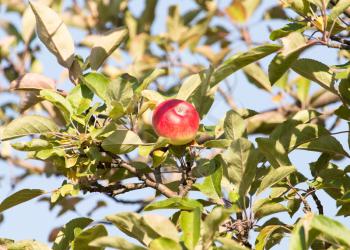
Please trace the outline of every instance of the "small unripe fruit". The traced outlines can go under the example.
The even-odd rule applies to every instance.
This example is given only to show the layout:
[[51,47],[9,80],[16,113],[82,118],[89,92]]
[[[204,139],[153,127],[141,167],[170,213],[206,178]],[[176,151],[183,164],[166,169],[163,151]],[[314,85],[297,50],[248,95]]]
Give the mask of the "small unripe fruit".
[[195,137],[199,127],[199,115],[194,106],[186,101],[175,99],[169,99],[159,104],[155,109],[153,113],[152,121],[153,127],[157,135],[164,137],[168,139],[170,144],[177,145],[183,145],[188,143],[192,141]]

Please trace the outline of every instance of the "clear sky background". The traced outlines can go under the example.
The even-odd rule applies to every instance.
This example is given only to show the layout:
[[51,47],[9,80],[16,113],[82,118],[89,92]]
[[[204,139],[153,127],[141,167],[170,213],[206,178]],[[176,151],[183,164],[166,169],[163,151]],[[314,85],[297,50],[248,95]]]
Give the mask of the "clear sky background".
[[[100,194],[85,194],[85,200],[76,206],[76,212],[68,212],[60,217],[56,217],[59,211],[58,207],[48,212],[49,205],[45,202],[38,202],[38,199],[19,205],[5,212],[5,220],[0,226],[0,237],[5,237],[17,240],[26,239],[35,239],[47,243],[49,233],[52,228],[60,226],[77,217],[83,216],[96,205],[96,201],[104,200],[108,203],[108,207],[96,211],[91,218],[95,220],[101,220],[107,215],[125,211],[135,211],[137,206],[119,204]],[[240,107],[261,111],[274,107],[278,104],[272,102],[272,96],[248,83],[245,77],[241,72],[237,72],[228,79],[233,90],[233,98]],[[0,201],[15,191],[26,188],[36,188],[51,191],[59,187],[64,179],[60,177],[31,176],[12,189],[11,184],[14,178],[24,171],[0,161]],[[249,23],[249,27],[253,41],[260,42],[268,41],[268,32],[266,22],[261,22],[260,19],[266,9],[277,4],[279,0],[263,0],[263,4],[256,12]],[[152,30],[153,34],[165,31],[165,22],[169,5],[178,4],[182,12],[194,8],[192,1],[170,0],[159,0],[156,12],[156,19]],[[308,164],[316,160],[319,154],[302,151],[294,151],[290,156],[292,161],[299,171],[307,177],[311,177]],[[302,57],[317,59],[329,65],[337,64],[337,50],[318,47],[307,51]],[[44,74],[58,80],[63,69],[46,49],[42,49],[39,59],[44,64]],[[202,123],[209,124],[215,124],[218,119],[222,118],[229,108],[219,95],[218,95],[210,112]],[[317,191],[324,206],[325,214],[334,218],[337,210],[334,202],[322,191]],[[126,197],[135,199],[152,195],[151,190],[142,190],[119,196],[121,198]],[[129,4],[132,12],[138,16],[143,8],[144,0],[132,0]],[[5,14],[4,9],[0,3],[0,17],[13,21],[19,28],[21,24],[19,16]],[[214,20],[214,22],[220,22],[231,31],[232,41],[236,41],[239,36],[232,25],[226,20]],[[276,214],[281,220],[287,223],[293,223],[303,212],[299,212],[291,219],[287,213]],[[232,42],[233,53],[246,50],[243,42]],[[193,57],[186,52],[182,55],[185,62],[203,62],[201,58]],[[75,41],[80,41],[84,35],[80,30],[70,29]],[[269,21],[268,25],[274,29],[283,26],[283,21]],[[344,149],[348,151],[347,135],[336,136],[344,144]],[[350,227],[350,219],[338,216],[337,219]],[[273,249],[286,249],[289,240],[283,240],[282,244]],[[70,89],[72,85],[67,82],[63,82],[58,87],[64,89]],[[219,0],[218,4],[223,7],[228,5],[229,0]],[[271,56],[262,60],[262,64],[266,69]],[[336,164],[343,167],[349,164],[349,161],[343,161]],[[110,228],[110,235],[119,233],[114,228]],[[336,131],[348,129],[343,123]],[[80,50],[80,54],[87,56],[88,50]],[[4,85],[4,79],[0,74],[0,86]],[[14,98],[10,95],[5,97],[0,102],[4,102],[8,98]],[[71,0],[64,0],[66,6],[70,5]],[[167,211],[157,212],[167,215]],[[279,89],[275,88],[273,93],[277,93]],[[36,39],[35,43],[40,44],[40,40]],[[316,208],[311,200],[312,207]],[[0,33],[0,38],[4,35]]]

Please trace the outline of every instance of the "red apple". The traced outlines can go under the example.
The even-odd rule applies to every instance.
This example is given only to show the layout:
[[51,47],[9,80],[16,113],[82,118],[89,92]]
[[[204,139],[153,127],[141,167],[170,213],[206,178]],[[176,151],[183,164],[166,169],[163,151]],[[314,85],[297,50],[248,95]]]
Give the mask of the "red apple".
[[195,137],[199,127],[199,115],[194,106],[186,101],[175,99],[169,99],[159,104],[155,109],[153,113],[152,121],[153,127],[156,133],[160,136],[167,138],[171,144],[176,145],[183,145],[188,143],[192,141]]

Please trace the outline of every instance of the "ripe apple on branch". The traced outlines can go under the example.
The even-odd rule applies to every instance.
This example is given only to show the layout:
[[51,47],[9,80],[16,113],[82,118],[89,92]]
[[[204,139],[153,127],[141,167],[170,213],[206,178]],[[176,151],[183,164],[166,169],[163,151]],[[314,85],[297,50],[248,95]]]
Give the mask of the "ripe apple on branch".
[[176,99],[169,99],[159,104],[156,108],[153,113],[152,121],[153,127],[157,135],[161,136],[168,139],[169,143],[175,145],[182,145],[190,143],[195,137],[199,127],[199,115],[197,111],[193,105],[185,101]]

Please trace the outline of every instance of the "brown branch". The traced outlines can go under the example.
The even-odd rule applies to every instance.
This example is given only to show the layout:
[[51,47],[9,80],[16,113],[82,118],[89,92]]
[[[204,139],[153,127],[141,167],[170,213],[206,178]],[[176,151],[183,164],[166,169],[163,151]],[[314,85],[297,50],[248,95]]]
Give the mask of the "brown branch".
[[320,43],[330,48],[333,48],[346,50],[350,50],[350,45],[339,43],[335,43],[320,41]]
[[331,39],[340,43],[350,45],[350,40],[345,39],[334,35],[331,35],[330,38]]
[[340,101],[340,97],[328,91],[324,90],[322,91],[325,91],[311,101],[310,107],[313,108],[320,108],[337,102]]
[[114,185],[104,186],[100,184],[96,181],[92,182],[84,183],[80,183],[80,187],[82,191],[89,192],[93,192],[104,193],[111,197],[131,191],[145,188],[147,186],[143,183],[134,183],[122,184],[118,183]]
[[307,213],[312,211],[311,208],[306,199],[307,198],[300,194],[299,194],[298,190],[292,185],[288,177],[287,180],[287,185],[292,189],[302,202],[304,206],[304,210],[303,208],[304,213]]
[[232,108],[230,109],[236,110],[237,108],[237,107],[231,96],[226,93],[221,87],[218,87],[217,90],[224,99],[227,104]]
[[113,163],[117,165],[119,167],[126,169],[131,173],[138,177],[139,179],[143,181],[146,186],[149,187],[154,188],[167,197],[178,197],[177,193],[173,191],[163,184],[157,182],[153,180],[144,174],[139,172],[136,168],[122,160],[123,159],[118,158],[114,155],[112,155],[113,157]]
[[111,198],[115,201],[115,202],[124,204],[139,205],[143,206],[147,205],[153,201],[154,199],[154,197],[153,197],[146,199],[130,200],[121,199],[113,196],[108,196]]
[[191,189],[196,180],[196,178],[191,175],[192,176],[188,176],[185,180],[185,182],[182,188],[179,193],[179,196],[184,197],[187,195],[187,194]]
[[316,194],[316,189],[312,187],[311,187],[307,190],[308,192],[311,196],[315,202],[316,205],[318,210],[319,214],[323,215],[324,213],[324,211],[323,206],[321,202]]
[[0,159],[1,159],[15,166],[23,169],[31,173],[40,174],[44,173],[44,169],[31,164],[27,161],[21,159],[17,157],[13,157],[2,155],[0,155]]

